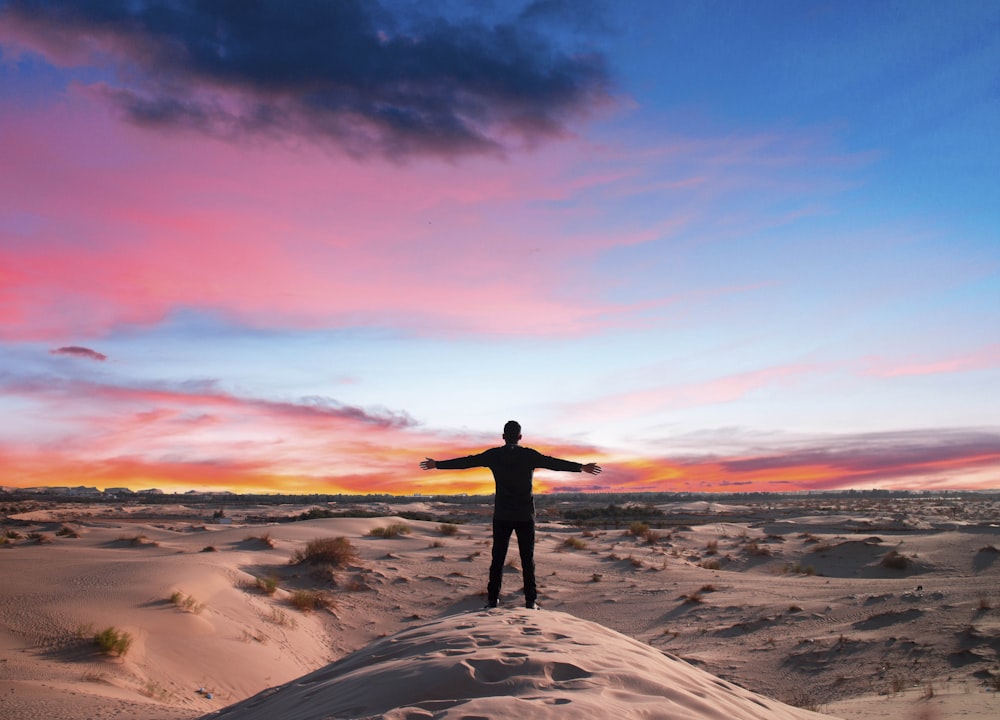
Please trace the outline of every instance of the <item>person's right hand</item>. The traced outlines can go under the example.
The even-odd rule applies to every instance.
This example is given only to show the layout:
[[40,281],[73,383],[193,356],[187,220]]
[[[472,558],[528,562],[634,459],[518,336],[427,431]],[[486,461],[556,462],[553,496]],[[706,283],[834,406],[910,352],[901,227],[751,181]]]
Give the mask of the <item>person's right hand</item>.
[[602,468],[595,463],[589,463],[582,466],[582,471],[586,473],[596,475],[602,473]]
[[426,458],[426,459],[420,462],[421,469],[426,470],[432,469],[436,468],[436,461],[430,458]]

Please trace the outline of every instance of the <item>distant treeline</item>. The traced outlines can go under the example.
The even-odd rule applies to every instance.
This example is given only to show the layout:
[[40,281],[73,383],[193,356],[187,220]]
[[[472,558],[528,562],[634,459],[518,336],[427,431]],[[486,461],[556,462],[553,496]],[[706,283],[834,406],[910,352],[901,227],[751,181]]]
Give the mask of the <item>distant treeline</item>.
[[[295,516],[247,516],[247,522],[293,522],[317,519],[340,518],[374,518],[387,516],[384,511],[367,510],[359,508],[349,508],[342,510],[335,510],[319,507],[314,507]],[[416,521],[439,522],[445,522],[453,524],[464,524],[466,520],[449,515],[445,516],[419,511],[402,511],[394,514],[405,519]]]
[[586,507],[562,510],[560,514],[564,519],[575,522],[584,522],[596,520],[603,522],[617,522],[663,518],[664,512],[652,505],[620,505],[610,504],[605,507]]
[[[480,505],[493,502],[493,495],[408,495],[404,496],[385,494],[243,494],[227,493],[138,493],[131,495],[80,495],[30,491],[13,488],[6,488],[0,492],[0,501],[7,503],[20,503],[36,501],[90,504],[122,504],[139,503],[148,505],[181,504],[189,506],[210,505],[240,506],[247,505],[316,504],[405,504],[431,501],[459,505]],[[606,505],[648,505],[696,501],[767,504],[824,499],[885,499],[930,498],[948,500],[1000,500],[1000,489],[987,491],[951,490],[920,491],[873,489],[853,490],[775,493],[771,492],[603,492],[599,493],[563,492],[535,495],[536,506],[543,508],[569,504]],[[0,512],[15,505],[0,505]]]

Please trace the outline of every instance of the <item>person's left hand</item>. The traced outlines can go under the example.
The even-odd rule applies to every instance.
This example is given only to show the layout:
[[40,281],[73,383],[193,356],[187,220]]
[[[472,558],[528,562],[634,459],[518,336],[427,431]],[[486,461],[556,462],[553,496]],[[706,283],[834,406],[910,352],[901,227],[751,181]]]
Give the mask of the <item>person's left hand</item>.
[[600,474],[602,471],[601,467],[595,463],[589,463],[582,466],[582,471],[594,475]]

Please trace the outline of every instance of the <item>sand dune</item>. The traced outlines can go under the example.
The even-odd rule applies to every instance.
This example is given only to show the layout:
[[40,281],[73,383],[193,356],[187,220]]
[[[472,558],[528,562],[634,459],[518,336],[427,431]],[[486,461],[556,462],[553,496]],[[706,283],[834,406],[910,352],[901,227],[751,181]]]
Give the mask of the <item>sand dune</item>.
[[372,717],[399,718],[572,718],[600,720],[631,717],[664,720],[803,720],[826,717],[758,696],[607,628],[562,612],[515,609],[463,613],[415,626],[371,645],[334,664],[209,716],[214,720],[315,720]]
[[[505,609],[498,613],[480,613],[490,546],[488,524],[477,519],[448,535],[438,523],[386,518],[323,519],[274,524],[207,525],[197,510],[176,506],[158,520],[158,508],[40,508],[5,519],[0,558],[0,716],[5,720],[140,718],[147,720],[192,720],[276,687],[291,707],[337,686],[336,696],[354,698],[342,711],[375,714],[418,705],[426,716],[530,716],[574,708],[574,717],[607,716],[609,706],[625,717],[675,717],[685,702],[704,701],[701,717],[774,710],[768,717],[803,717],[806,710],[857,720],[934,717],[995,718],[1000,710],[1000,530],[987,519],[1000,516],[996,507],[975,508],[975,519],[961,520],[974,509],[940,508],[850,507],[802,512],[795,520],[747,519],[745,508],[706,508],[704,521],[636,534],[626,527],[582,529],[541,523],[536,548],[543,612],[525,613],[513,551],[504,582]],[[317,537],[346,537],[357,556],[337,568],[289,562],[307,543]],[[130,634],[133,643],[123,657],[99,654],[92,636],[108,626]],[[403,522],[410,532],[381,538],[370,531]],[[301,592],[322,602],[309,608],[295,602]],[[350,690],[351,676],[366,681]]]

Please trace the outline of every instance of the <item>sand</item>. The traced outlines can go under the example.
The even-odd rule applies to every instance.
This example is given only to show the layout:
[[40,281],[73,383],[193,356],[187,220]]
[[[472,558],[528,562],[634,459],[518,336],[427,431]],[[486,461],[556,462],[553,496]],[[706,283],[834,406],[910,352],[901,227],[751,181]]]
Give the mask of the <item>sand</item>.
[[[844,718],[994,718],[1000,714],[1000,531],[997,508],[977,508],[975,513],[913,502],[900,506],[803,507],[801,515],[747,519],[746,507],[683,508],[685,513],[705,512],[704,522],[637,536],[624,527],[588,529],[542,522],[536,552],[543,611],[525,611],[513,549],[500,610],[481,611],[489,551],[489,526],[477,520],[446,536],[438,523],[388,518],[322,519],[290,523],[211,525],[190,508],[44,508],[11,516],[3,526],[17,535],[0,546],[0,713],[4,720],[130,718],[181,720],[217,714],[215,718],[488,717],[808,718],[823,714]],[[358,557],[338,568],[289,563],[308,540],[345,536]],[[129,634],[133,643],[122,657],[99,653],[92,636],[108,626]],[[375,538],[370,531],[405,523],[409,534]],[[306,611],[292,603],[316,597],[323,603]]]

